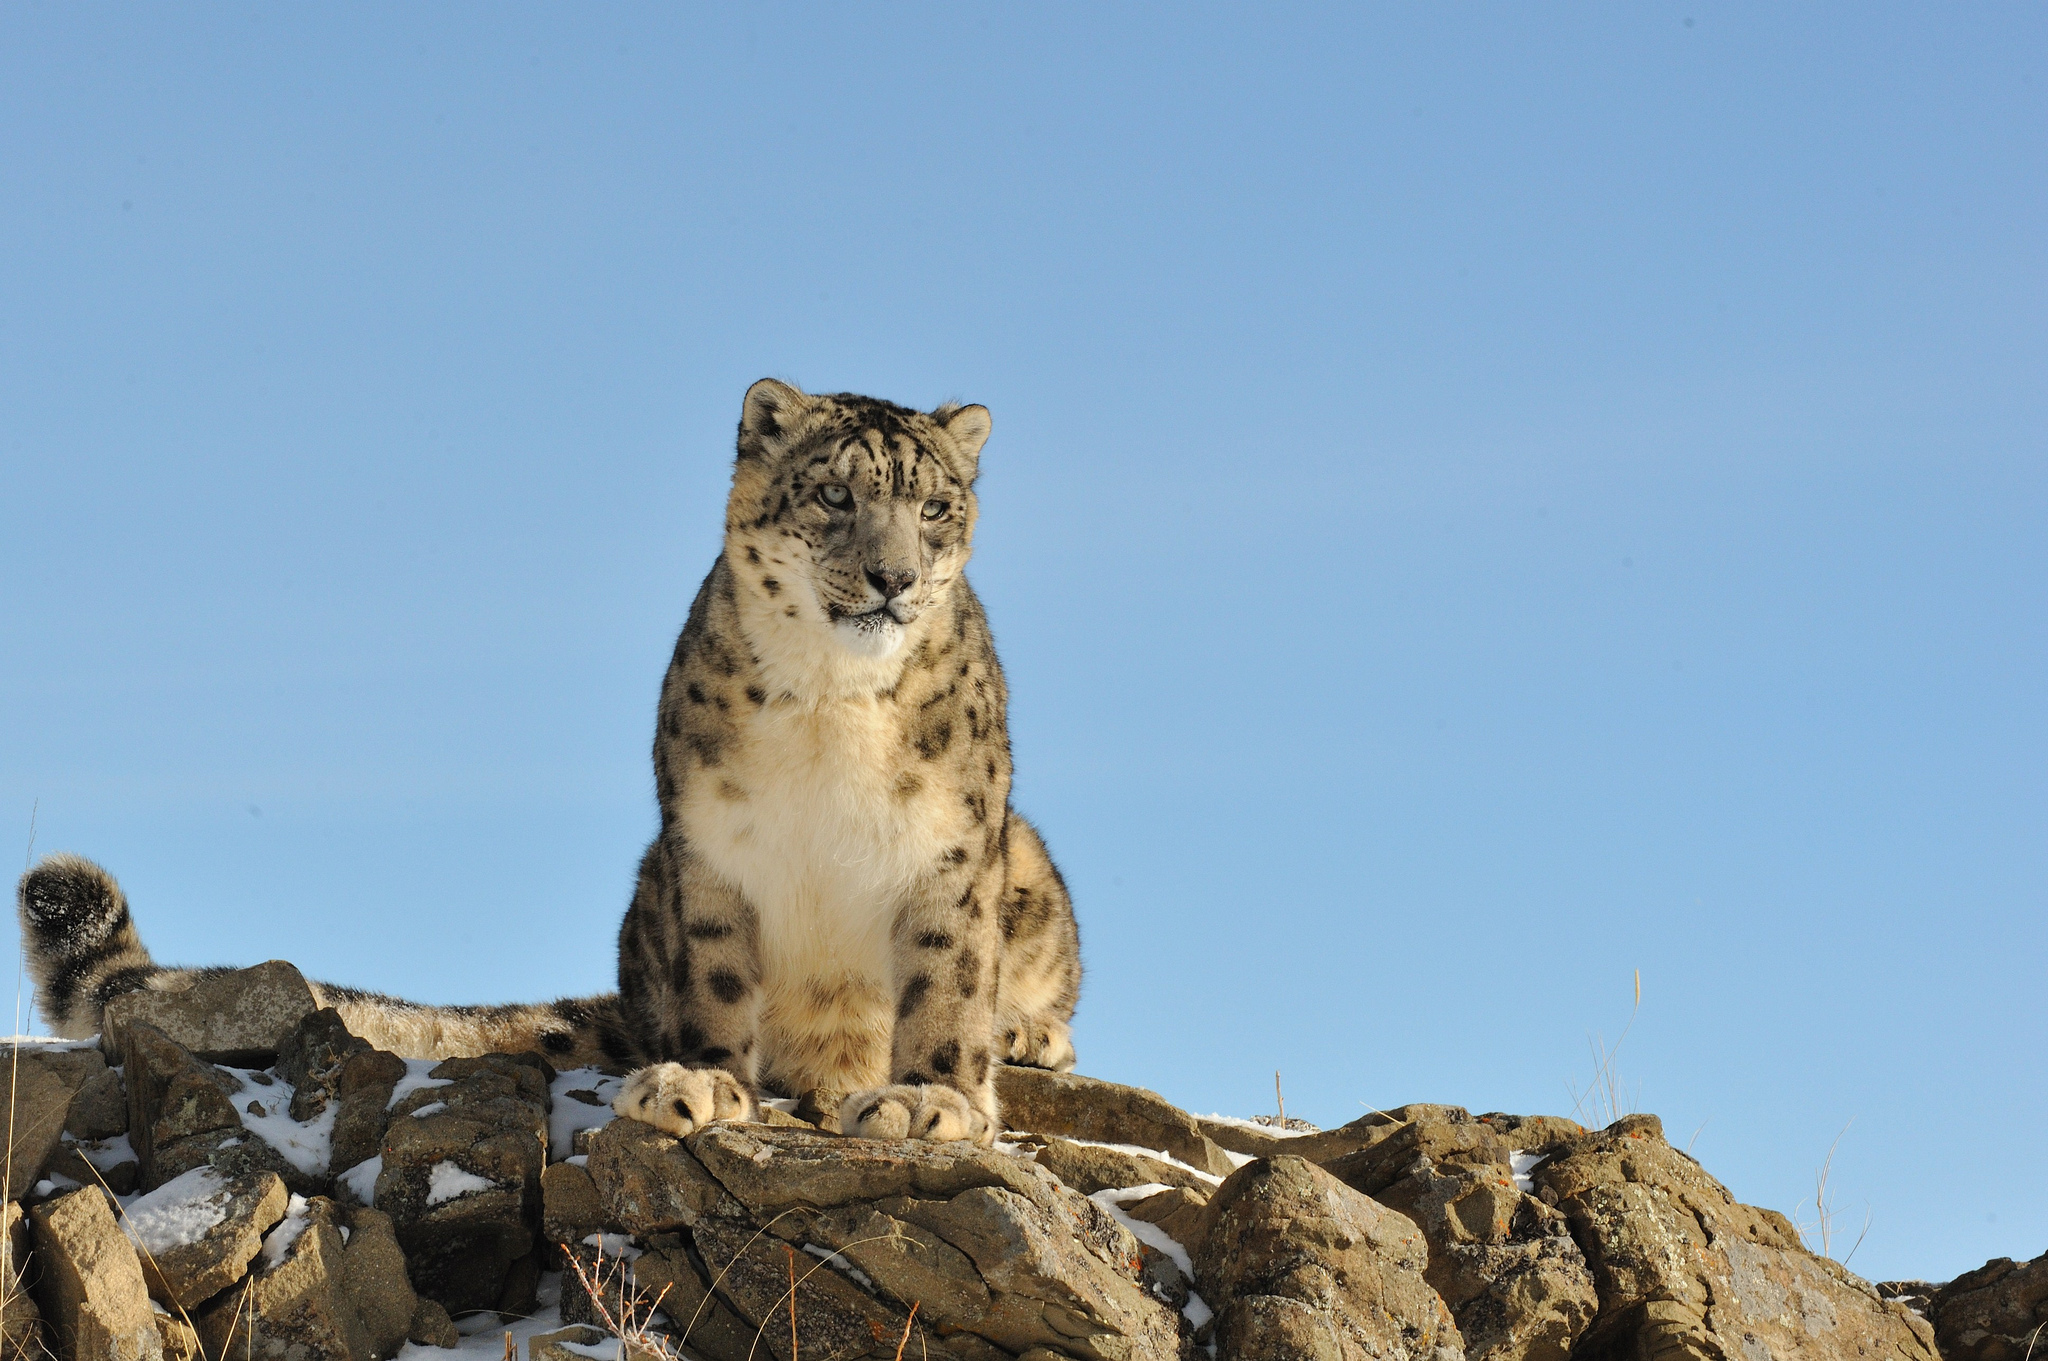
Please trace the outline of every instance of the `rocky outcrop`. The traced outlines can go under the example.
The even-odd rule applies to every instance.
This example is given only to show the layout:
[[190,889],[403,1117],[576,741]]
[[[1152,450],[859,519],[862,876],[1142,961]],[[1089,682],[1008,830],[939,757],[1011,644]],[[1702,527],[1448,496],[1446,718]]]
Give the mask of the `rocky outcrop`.
[[1929,1304],[1940,1355],[1947,1361],[2022,1361],[2030,1354],[2048,1357],[2048,1252],[2027,1263],[2017,1263],[2008,1258],[1995,1259],[1935,1290]]
[[[270,967],[268,1000],[228,1023],[205,1016],[202,996],[122,1020],[117,1071],[91,1046],[23,1044],[15,1064],[16,1197],[7,1210],[4,1361],[46,1344],[68,1359],[384,1361],[407,1343],[454,1346],[453,1312],[539,1313],[528,1361],[572,1361],[620,1325],[634,1337],[623,1356],[656,1358],[655,1336],[709,1361],[796,1351],[800,1359],[929,1356],[964,1361],[1343,1361],[1781,1360],[1934,1361],[1936,1329],[1950,1361],[2020,1361],[2048,1306],[2048,1261],[1994,1263],[1946,1286],[1881,1292],[1804,1248],[1781,1215],[1741,1205],[1643,1116],[1592,1133],[1569,1121],[1407,1105],[1328,1131],[1190,1116],[1151,1092],[1078,1076],[1004,1068],[998,1078],[1008,1130],[997,1147],[840,1137],[835,1093],[811,1093],[751,1124],[716,1124],[681,1140],[607,1112],[616,1077],[585,1070],[559,1075],[536,1054],[411,1063],[370,1047]],[[270,1054],[263,1069],[214,1062]]]
[[296,967],[282,961],[271,961],[256,967],[200,977],[182,990],[143,989],[110,1000],[103,1011],[103,1045],[109,1055],[125,1053],[129,1028],[144,1023],[206,1062],[249,1068],[266,1066],[274,1060],[286,1036],[300,1020],[320,1007],[312,990]]
[[1358,1133],[1371,1135],[1366,1144],[1327,1162],[1328,1169],[1348,1184],[1412,1218],[1430,1244],[1426,1278],[1456,1316],[1470,1358],[1479,1361],[1563,1361],[1599,1310],[1595,1282],[1564,1215],[1518,1188],[1513,1160],[1530,1133],[1509,1117],[1474,1118],[1457,1106],[1413,1105],[1389,1113]]
[[1264,1358],[1328,1358],[1332,1361],[1456,1361],[1464,1355],[1462,1339],[1449,1310],[1424,1279],[1429,1247],[1414,1222],[1344,1185],[1328,1172],[1299,1157],[1282,1155],[1252,1163],[1227,1179],[1208,1207],[1205,1236],[1193,1265],[1205,1297],[1219,1301],[1214,1325],[1219,1361],[1257,1361]]
[[444,1061],[429,1072],[438,1085],[414,1091],[399,1101],[383,1139],[374,1206],[389,1215],[419,1291],[454,1311],[491,1308],[522,1312],[530,1308],[539,1268],[533,1257],[541,1204],[541,1172],[546,1163],[552,1069],[538,1056],[488,1056]]
[[1806,1251],[1791,1224],[1775,1212],[1741,1205],[1691,1158],[1667,1144],[1655,1116],[1630,1116],[1601,1131],[1559,1143],[1533,1175],[1545,1198],[1562,1210],[1591,1267],[1599,1295],[1600,1313],[1572,1355],[1597,1359],[1645,1356],[1720,1360],[1761,1355],[1936,1361],[1934,1331],[1905,1306],[1884,1302],[1874,1288],[1836,1263]]
[[163,1347],[136,1250],[118,1226],[103,1191],[84,1187],[32,1209],[41,1311],[50,1324],[51,1341],[58,1361],[162,1361]]
[[1006,1066],[998,1068],[995,1083],[1004,1118],[1010,1128],[1047,1136],[1158,1151],[1205,1174],[1223,1177],[1235,1170],[1236,1162],[1204,1132],[1195,1119],[1152,1092],[1072,1074]]
[[44,1167],[57,1151],[77,1098],[88,1083],[100,1081],[109,1075],[104,1059],[92,1049],[62,1045],[20,1043],[0,1047],[0,1090],[9,1094],[11,1109],[6,1130],[6,1196],[18,1200],[35,1185]]
[[166,1305],[188,1310],[240,1280],[262,1245],[263,1235],[287,1214],[287,1192],[280,1178],[268,1172],[231,1180],[210,1167],[197,1167],[127,1205],[121,1226],[137,1247],[152,1296]]

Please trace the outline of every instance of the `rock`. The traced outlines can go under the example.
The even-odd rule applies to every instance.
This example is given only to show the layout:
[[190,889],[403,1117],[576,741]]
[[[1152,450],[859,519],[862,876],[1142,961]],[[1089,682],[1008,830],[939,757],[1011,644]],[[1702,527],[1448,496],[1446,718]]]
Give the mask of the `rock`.
[[754,1331],[710,1291],[684,1236],[671,1234],[648,1236],[642,1256],[634,1264],[634,1279],[645,1298],[661,1300],[661,1310],[674,1321],[689,1355],[700,1355],[711,1361],[746,1361],[754,1347]]
[[1563,1361],[1599,1309],[1593,1277],[1563,1215],[1515,1187],[1503,1122],[1514,1116],[1477,1121],[1457,1107],[1413,1107],[1377,1143],[1332,1160],[1327,1169],[1414,1221],[1430,1244],[1426,1279],[1452,1311],[1471,1361]]
[[159,1312],[154,1316],[165,1361],[201,1361],[204,1353],[195,1328],[184,1318],[175,1314]]
[[1908,1361],[1936,1361],[1933,1330],[1902,1305],[1884,1303],[1868,1283],[1806,1250],[1782,1215],[1740,1204],[1692,1159],[1667,1145],[1656,1117],[1636,1115],[1563,1145],[1531,1175],[1556,1200],[1592,1270],[1600,1301],[1600,1314],[1574,1347],[1574,1355],[1698,1358],[1793,1356],[1819,1361],[1875,1356]]
[[78,1140],[106,1139],[125,1133],[128,1127],[128,1105],[122,1074],[117,1070],[104,1067],[87,1079],[73,1097],[65,1123],[65,1132]]
[[706,1217],[693,1228],[691,1236],[707,1264],[721,1275],[719,1293],[760,1336],[761,1349],[772,1356],[793,1353],[788,1303],[792,1277],[800,1281],[796,1295],[796,1331],[804,1350],[819,1356],[856,1357],[872,1355],[886,1337],[892,1346],[907,1324],[907,1313],[862,1290],[845,1276],[789,1244],[758,1234],[749,1221]]
[[58,1361],[162,1361],[163,1347],[136,1250],[117,1225],[103,1191],[83,1187],[30,1210],[35,1229],[35,1254],[40,1268],[39,1301],[43,1315],[51,1321]]
[[[638,1121],[620,1118],[592,1133],[587,1171],[600,1204],[600,1224],[633,1234],[658,1233],[688,1227],[707,1214],[742,1215],[745,1211],[681,1141]],[[572,1183],[573,1164],[561,1164],[565,1186]],[[580,1234],[565,1239],[580,1242]]]
[[1008,1128],[1067,1138],[1159,1150],[1211,1176],[1228,1176],[1237,1164],[1201,1130],[1195,1119],[1150,1091],[1065,1073],[999,1064],[994,1078],[1003,1118]]
[[1492,1112],[1477,1117],[1478,1121],[1493,1128],[1504,1143],[1515,1150],[1538,1154],[1548,1154],[1567,1141],[1583,1138],[1588,1132],[1585,1127],[1568,1118],[1549,1116],[1521,1116]]
[[395,1085],[408,1071],[403,1058],[377,1049],[349,1031],[336,1009],[324,1008],[304,1015],[281,1044],[275,1072],[294,1088],[289,1112],[292,1119],[303,1122],[317,1119],[330,1105],[338,1103],[331,1132],[329,1167],[342,1171],[378,1154],[392,1114],[388,1108]]
[[[541,1208],[541,1171],[545,1164],[551,1072],[537,1056],[489,1056],[445,1061],[430,1072],[450,1084],[415,1092],[400,1102],[384,1138],[373,1198],[376,1208],[389,1214],[409,1265],[415,1289],[454,1311],[500,1307],[513,1280],[513,1266],[533,1252]],[[521,1270],[537,1279],[537,1266]]]
[[126,1139],[117,1136],[111,1139],[86,1142],[63,1139],[45,1165],[45,1175],[66,1177],[81,1186],[101,1185],[119,1197],[135,1191],[139,1175],[138,1164]]
[[1302,1157],[1320,1164],[1369,1146],[1399,1127],[1405,1118],[1397,1114],[1374,1111],[1338,1129],[1289,1133],[1210,1118],[1198,1118],[1198,1126],[1206,1136],[1226,1150],[1256,1157],[1287,1155]]
[[805,1091],[798,1097],[794,1115],[821,1130],[833,1133],[843,1133],[839,1113],[849,1093],[833,1089],[814,1088]]
[[[713,1125],[686,1141],[702,1166],[776,1236],[840,1251],[896,1308],[886,1319],[844,1300],[830,1308],[838,1328],[893,1327],[884,1355],[892,1355],[909,1303],[922,1303],[917,1326],[933,1330],[926,1343],[966,1357],[987,1343],[1011,1353],[1046,1345],[1076,1358],[1176,1357],[1180,1348],[1180,1323],[1174,1312],[1146,1294],[1139,1281],[1142,1254],[1136,1241],[1099,1206],[1064,1187],[1037,1164],[975,1145],[869,1141],[744,1125]],[[691,1231],[706,1266],[716,1273],[732,1262],[762,1281],[775,1260],[736,1250],[740,1221],[707,1215]],[[741,1314],[759,1325],[748,1305],[736,1299]]]
[[406,1340],[422,1345],[450,1349],[459,1345],[461,1338],[444,1306],[433,1300],[422,1296],[418,1300]]
[[343,1062],[332,1086],[340,1101],[332,1133],[330,1167],[343,1170],[378,1154],[392,1115],[388,1108],[394,1089],[407,1072],[406,1061],[394,1054],[372,1048],[350,1054]]
[[1186,1188],[1170,1188],[1138,1201],[1125,1203],[1120,1208],[1131,1217],[1157,1226],[1192,1255],[1200,1247],[1206,1228],[1206,1210],[1210,1197],[1208,1191]]
[[124,1033],[123,1068],[129,1102],[129,1138],[138,1160],[142,1185],[151,1189],[207,1161],[207,1157],[223,1140],[244,1135],[241,1119],[216,1072],[155,1027],[139,1021],[129,1025]]
[[542,1173],[542,1237],[547,1242],[557,1244],[578,1244],[585,1236],[603,1231],[607,1223],[607,1211],[587,1166],[564,1162],[548,1166]]
[[0,1357],[13,1358],[42,1356],[45,1345],[39,1311],[29,1287],[34,1278],[31,1268],[29,1221],[20,1203],[8,1201],[0,1213],[0,1279]]
[[206,1356],[217,1358],[264,1358],[268,1361],[373,1361],[375,1352],[346,1286],[345,1250],[330,1201],[294,1202],[294,1212],[270,1232],[256,1269],[237,1287],[224,1291],[193,1317]]
[[381,1359],[395,1356],[411,1334],[420,1302],[408,1278],[405,1260],[388,1215],[374,1209],[356,1208],[338,1212],[350,1230],[343,1248],[343,1286],[361,1321],[373,1357]]
[[1492,1126],[1474,1121],[1463,1108],[1443,1106],[1404,1106],[1401,1122],[1371,1144],[1325,1162],[1326,1169],[1350,1186],[1371,1196],[1409,1173],[1421,1158],[1436,1167],[1466,1166],[1505,1169],[1509,1164],[1509,1148]]
[[303,1015],[279,1043],[274,1071],[277,1077],[293,1086],[294,1092],[290,1110],[293,1120],[306,1121],[317,1117],[337,1093],[339,1078],[346,1061],[355,1055],[373,1052],[371,1044],[349,1032],[337,1009],[321,1008]]
[[575,1324],[556,1331],[530,1337],[526,1343],[528,1361],[590,1361],[587,1356],[569,1350],[560,1344],[567,1343],[579,1346],[594,1346],[605,1341],[609,1335],[603,1329],[586,1324]]
[[283,961],[270,961],[254,967],[203,976],[180,990],[142,989],[109,1000],[104,1009],[102,1044],[108,1054],[125,1053],[127,1029],[138,1023],[150,1025],[204,1061],[246,1068],[262,1068],[273,1062],[286,1035],[306,1015],[320,1008],[318,1000],[298,969]]
[[1249,1164],[1228,1179],[1209,1203],[1207,1232],[1194,1260],[1201,1294],[1216,1307],[1215,1333],[1220,1361],[1282,1361],[1293,1358],[1459,1361],[1464,1344],[1449,1310],[1423,1278],[1429,1255],[1423,1235],[1411,1220],[1370,1200],[1304,1158],[1281,1156]]
[[8,1109],[1,1113],[7,1121],[7,1200],[18,1200],[35,1185],[59,1144],[73,1099],[88,1077],[81,1066],[46,1050],[46,1046],[14,1045],[0,1051],[0,1094],[12,1097]]
[[2031,1347],[2036,1354],[2048,1355],[2048,1280],[2048,1253],[2021,1265],[2008,1258],[1997,1259],[1942,1286],[1934,1295],[1930,1315],[1943,1361],[2022,1361]]
[[288,1195],[283,1182],[271,1172],[230,1180],[211,1167],[199,1167],[178,1176],[128,1205],[121,1226],[139,1251],[151,1295],[166,1305],[189,1310],[239,1280],[261,1247],[263,1235],[285,1217]]
[[1083,1194],[1154,1183],[1171,1186],[1207,1188],[1214,1185],[1181,1167],[1139,1154],[1080,1144],[1053,1136],[1037,1154],[1035,1159],[1071,1188]]

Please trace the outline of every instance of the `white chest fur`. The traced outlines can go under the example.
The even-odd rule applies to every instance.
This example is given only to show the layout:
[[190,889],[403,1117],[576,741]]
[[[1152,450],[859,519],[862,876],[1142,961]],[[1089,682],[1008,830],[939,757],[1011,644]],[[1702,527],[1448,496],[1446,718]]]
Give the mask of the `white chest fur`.
[[[799,1070],[795,1078],[824,1083],[885,1062],[894,985],[891,928],[898,912],[934,871],[942,852],[958,840],[959,803],[923,786],[906,795],[916,758],[903,746],[900,714],[885,700],[864,696],[811,703],[774,702],[751,715],[742,740],[728,744],[719,767],[694,772],[678,810],[689,845],[714,873],[738,889],[757,914],[765,993],[762,1023],[774,1067]],[[835,1052],[805,1058],[822,1044]]]

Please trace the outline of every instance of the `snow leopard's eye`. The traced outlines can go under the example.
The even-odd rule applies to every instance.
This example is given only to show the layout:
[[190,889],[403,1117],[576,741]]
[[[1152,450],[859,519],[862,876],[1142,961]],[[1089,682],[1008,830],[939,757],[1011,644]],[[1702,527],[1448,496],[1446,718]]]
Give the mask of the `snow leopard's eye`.
[[949,508],[948,502],[936,498],[925,501],[922,508],[923,519],[932,520],[942,517]]
[[824,504],[835,509],[842,509],[850,504],[852,497],[848,488],[840,484],[826,484],[819,489],[819,497]]

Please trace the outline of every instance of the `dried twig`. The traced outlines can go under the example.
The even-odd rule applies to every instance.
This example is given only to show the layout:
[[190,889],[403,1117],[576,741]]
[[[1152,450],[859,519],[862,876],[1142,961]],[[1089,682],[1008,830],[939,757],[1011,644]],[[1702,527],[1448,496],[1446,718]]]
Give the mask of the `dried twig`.
[[906,1323],[903,1335],[893,1361],[902,1361],[903,1355],[908,1342],[921,1301],[914,1301]]

